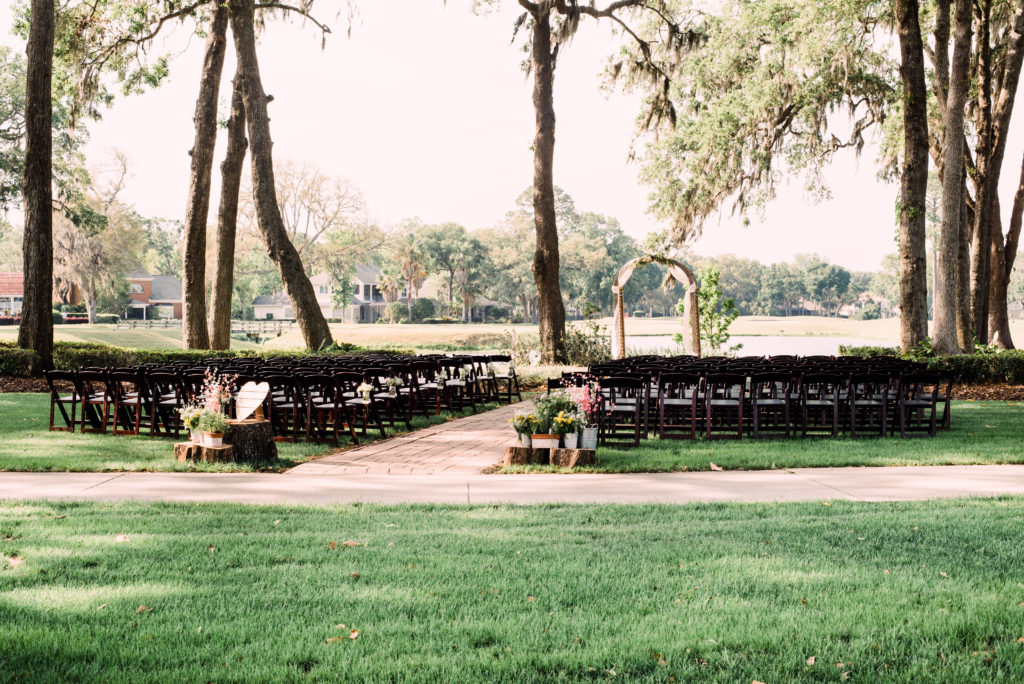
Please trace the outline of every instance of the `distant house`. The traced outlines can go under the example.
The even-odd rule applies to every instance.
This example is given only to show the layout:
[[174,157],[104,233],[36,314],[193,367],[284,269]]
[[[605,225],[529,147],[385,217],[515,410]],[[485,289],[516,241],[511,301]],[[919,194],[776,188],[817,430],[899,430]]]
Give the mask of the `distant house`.
[[23,274],[19,272],[4,272],[0,274],[0,316],[16,316],[20,315],[22,309],[23,291]]
[[152,318],[169,319],[182,319],[182,283],[176,276],[167,275],[133,274],[127,278],[129,285],[131,301],[125,318],[146,320]]
[[[370,264],[357,264],[352,286],[352,296],[346,305],[337,305],[334,300],[334,287],[331,276],[326,273],[320,273],[310,278],[318,303],[325,318],[350,323],[372,323],[386,315],[387,304],[383,294],[379,288],[379,281],[382,271],[378,266]],[[258,320],[275,319],[291,320],[295,318],[291,303],[284,291],[273,294],[258,296],[253,302],[254,318]],[[402,289],[398,294],[398,301],[405,302],[406,291]]]

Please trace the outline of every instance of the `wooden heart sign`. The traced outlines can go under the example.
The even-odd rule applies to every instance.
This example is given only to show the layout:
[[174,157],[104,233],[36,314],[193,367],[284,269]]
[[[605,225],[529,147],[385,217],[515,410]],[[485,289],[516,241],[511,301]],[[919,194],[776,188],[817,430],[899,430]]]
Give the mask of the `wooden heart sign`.
[[236,419],[240,421],[248,418],[256,412],[257,419],[263,419],[262,412],[260,409],[268,394],[270,389],[269,384],[265,382],[258,383],[252,382],[248,382],[241,387],[236,397]]

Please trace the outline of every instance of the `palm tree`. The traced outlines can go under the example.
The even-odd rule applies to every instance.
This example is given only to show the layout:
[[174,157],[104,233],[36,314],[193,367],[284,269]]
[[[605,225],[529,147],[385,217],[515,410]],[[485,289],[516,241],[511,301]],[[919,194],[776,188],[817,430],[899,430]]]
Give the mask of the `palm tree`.
[[413,319],[412,307],[414,298],[426,277],[426,271],[423,265],[424,258],[419,240],[416,234],[412,232],[407,232],[397,239],[394,250],[394,255],[399,267],[400,275],[405,279],[406,283],[408,314],[408,319],[411,323]]
[[387,309],[389,322],[394,323],[394,313],[390,305],[397,300],[399,292],[401,288],[401,281],[399,275],[394,272],[393,268],[390,264],[389,267],[385,267],[378,279],[378,288],[381,292],[387,305]]

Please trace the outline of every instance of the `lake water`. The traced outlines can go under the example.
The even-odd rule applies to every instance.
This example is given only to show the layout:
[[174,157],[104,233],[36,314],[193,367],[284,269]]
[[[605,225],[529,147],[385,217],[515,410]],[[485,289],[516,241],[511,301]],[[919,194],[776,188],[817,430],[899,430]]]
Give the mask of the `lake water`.
[[[882,343],[872,339],[836,336],[749,336],[735,335],[730,338],[729,345],[742,344],[743,346],[738,355],[766,356],[773,355],[837,355],[840,346],[898,346],[898,342]],[[671,336],[626,336],[627,351],[638,353],[668,353],[683,354],[682,347],[674,342]]]

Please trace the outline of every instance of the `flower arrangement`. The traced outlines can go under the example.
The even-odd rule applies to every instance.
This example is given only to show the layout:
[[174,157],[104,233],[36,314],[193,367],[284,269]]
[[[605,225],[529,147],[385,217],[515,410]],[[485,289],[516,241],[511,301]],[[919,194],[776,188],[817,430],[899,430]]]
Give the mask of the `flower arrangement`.
[[593,378],[588,378],[582,385],[569,388],[568,395],[575,405],[583,427],[595,427],[598,423],[601,400],[601,390],[598,381]]
[[402,378],[395,376],[390,376],[385,379],[385,384],[388,389],[388,395],[391,397],[397,397],[398,389],[404,385]]
[[563,435],[577,432],[579,427],[579,419],[574,411],[567,412],[563,410],[553,417],[551,429],[553,434]]
[[575,409],[575,405],[564,390],[557,390],[537,398],[535,405],[535,415],[537,419],[537,434],[549,434],[553,426],[555,417],[561,413],[572,413]]
[[494,362],[489,362],[486,367],[486,372],[488,377],[493,379],[496,375],[496,368]]
[[178,409],[180,418],[184,427],[191,432],[199,429],[200,419],[204,409],[200,406],[195,404],[187,404]]
[[358,387],[357,385],[356,391],[361,394],[364,401],[369,402],[371,397],[371,393],[374,389],[373,385],[366,382],[362,382]]
[[214,413],[225,413],[232,396],[231,390],[237,377],[236,375],[222,375],[216,369],[208,368],[205,375],[202,395],[203,401],[203,408]]
[[509,420],[518,435],[530,435],[534,434],[537,424],[537,419],[533,412],[529,411],[519,411]]
[[227,421],[224,415],[221,413],[208,410],[203,410],[199,417],[198,424],[199,429],[205,433],[222,435],[225,431],[227,427]]

